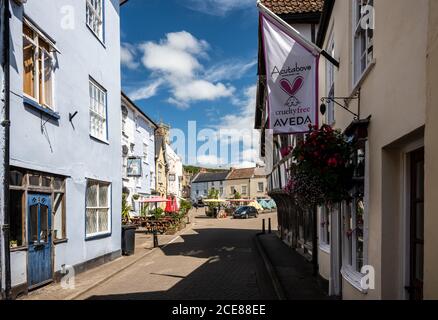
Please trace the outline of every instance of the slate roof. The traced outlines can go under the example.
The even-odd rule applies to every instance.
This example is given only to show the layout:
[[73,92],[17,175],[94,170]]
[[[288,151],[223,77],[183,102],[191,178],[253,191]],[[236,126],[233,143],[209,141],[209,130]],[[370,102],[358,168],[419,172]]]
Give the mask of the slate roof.
[[244,169],[233,169],[229,176],[228,176],[227,180],[234,180],[245,179],[249,179],[253,177],[255,172],[255,168],[246,168]]
[[276,14],[280,15],[285,14],[292,14],[309,13],[322,12],[323,7],[324,3],[324,0],[262,0],[263,4]]
[[229,171],[223,171],[225,172],[206,173],[201,173],[196,176],[192,182],[193,183],[211,182],[218,181],[224,181],[228,175],[229,173]]

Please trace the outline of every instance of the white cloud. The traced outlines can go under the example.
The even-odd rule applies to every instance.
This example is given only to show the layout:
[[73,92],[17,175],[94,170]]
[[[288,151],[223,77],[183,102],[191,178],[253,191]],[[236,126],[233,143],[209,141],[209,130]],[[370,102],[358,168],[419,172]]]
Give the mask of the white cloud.
[[155,78],[160,79],[160,84],[169,88],[171,95],[167,100],[168,103],[175,105],[180,108],[188,108],[191,102],[208,101],[213,101],[222,98],[231,98],[235,90],[232,86],[212,80],[205,79],[203,72],[204,68],[199,60],[208,57],[207,51],[210,45],[204,40],[199,40],[189,33],[185,31],[180,32],[168,33],[165,38],[157,42],[147,42],[140,45],[139,47],[143,54],[142,62],[145,67],[153,72]]
[[239,109],[234,113],[224,115],[218,120],[218,124],[213,127],[216,131],[221,143],[228,141],[231,150],[236,149],[241,151],[237,154],[231,153],[227,163],[234,167],[253,167],[257,164],[263,164],[259,156],[260,152],[260,132],[254,129],[254,116],[256,100],[256,96],[257,86],[252,86],[245,89],[242,99],[238,103]]
[[152,42],[147,42],[140,45],[140,50],[144,53],[142,60],[145,67],[152,70],[162,72],[179,77],[192,77],[197,70],[202,69],[202,67],[198,60],[198,57],[205,56],[205,51],[208,47],[207,41],[202,40],[198,40],[189,33],[185,31],[168,33],[165,38],[158,43]]
[[136,69],[139,65],[140,64],[136,61],[136,49],[133,45],[126,43],[122,43],[121,46],[121,62],[122,66],[125,66],[130,69]]
[[144,100],[148,99],[156,95],[157,92],[160,86],[162,85],[163,81],[159,79],[155,81],[137,89],[133,91],[131,91],[128,95],[133,101]]
[[245,9],[253,7],[255,8],[256,4],[256,0],[190,0],[186,2],[186,6],[191,9],[197,11],[207,14],[220,16],[224,16],[229,12],[234,10]]
[[197,157],[197,164],[201,166],[216,167],[225,164],[225,161],[217,156],[218,155],[201,155]]
[[210,101],[215,100],[219,98],[230,97],[233,93],[235,89],[231,86],[227,87],[227,86],[221,83],[214,84],[205,80],[194,80],[186,84],[182,83],[177,85],[176,83],[174,92],[175,98],[182,101]]
[[230,61],[226,63],[218,64],[208,69],[205,73],[205,78],[210,81],[230,80],[234,80],[239,79],[246,75],[249,70],[257,64],[257,60],[253,60],[249,62]]

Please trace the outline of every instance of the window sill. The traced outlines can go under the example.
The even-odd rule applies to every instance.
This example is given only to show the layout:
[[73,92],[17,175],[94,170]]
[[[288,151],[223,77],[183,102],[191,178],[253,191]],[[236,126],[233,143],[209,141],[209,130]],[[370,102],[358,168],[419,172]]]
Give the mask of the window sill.
[[350,96],[351,97],[355,96],[357,92],[358,92],[368,76],[376,64],[376,59],[373,59],[364,71],[355,84],[351,93]]
[[28,251],[28,247],[26,246],[22,246],[18,247],[11,247],[10,250],[11,253],[16,252]]
[[85,239],[86,242],[91,241],[103,239],[108,238],[112,236],[112,234],[111,232],[109,233],[100,234],[89,236],[88,235]]
[[90,138],[91,138],[96,141],[104,144],[108,145],[110,144],[108,140],[99,138],[91,134],[90,133]]
[[344,280],[345,280],[357,290],[361,293],[363,294],[367,294],[368,290],[362,288],[361,285],[361,280],[364,276],[362,274],[356,271],[354,271],[349,267],[342,266],[341,270],[341,274]]
[[54,245],[56,245],[66,243],[68,242],[68,239],[58,239],[60,240],[55,240],[53,241]]
[[329,254],[330,254],[330,245],[328,244],[320,244],[319,249],[323,252]]
[[34,100],[25,96],[24,95],[23,100],[24,104],[29,107],[31,107],[39,111],[56,120],[58,120],[61,118],[60,117],[59,113],[53,111],[43,106]]

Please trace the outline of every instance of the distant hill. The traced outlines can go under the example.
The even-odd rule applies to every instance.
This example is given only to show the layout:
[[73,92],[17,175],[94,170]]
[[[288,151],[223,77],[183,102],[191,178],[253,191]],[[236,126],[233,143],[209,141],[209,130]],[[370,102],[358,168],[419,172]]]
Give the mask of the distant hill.
[[218,172],[223,172],[228,170],[226,169],[217,169],[205,168],[196,166],[186,165],[188,166],[184,166],[184,170],[193,174],[197,174],[198,173],[202,170],[207,170],[205,171],[215,173]]

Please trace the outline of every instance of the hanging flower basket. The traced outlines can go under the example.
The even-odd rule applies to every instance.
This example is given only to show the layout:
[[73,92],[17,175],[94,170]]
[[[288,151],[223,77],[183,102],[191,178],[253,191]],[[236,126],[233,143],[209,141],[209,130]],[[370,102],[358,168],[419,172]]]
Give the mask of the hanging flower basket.
[[349,198],[348,191],[352,185],[353,167],[350,160],[354,149],[351,143],[347,142],[344,136],[340,131],[334,130],[329,126],[325,125],[319,129],[316,127],[310,127],[310,131],[306,136],[305,141],[299,142],[292,152],[294,163],[289,169],[289,174],[290,178],[286,190],[294,199],[297,205],[301,207],[313,207],[317,205],[332,204],[340,202]]

